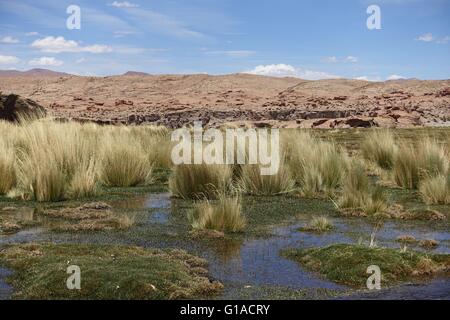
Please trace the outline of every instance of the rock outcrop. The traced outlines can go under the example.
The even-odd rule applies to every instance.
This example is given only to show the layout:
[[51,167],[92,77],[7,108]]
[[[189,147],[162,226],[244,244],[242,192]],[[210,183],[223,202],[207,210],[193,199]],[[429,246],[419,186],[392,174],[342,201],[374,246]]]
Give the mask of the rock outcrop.
[[46,110],[40,105],[34,101],[30,99],[24,99],[19,96],[14,94],[4,95],[0,94],[0,120],[13,121],[17,121],[20,116],[27,117],[41,117],[46,115]]

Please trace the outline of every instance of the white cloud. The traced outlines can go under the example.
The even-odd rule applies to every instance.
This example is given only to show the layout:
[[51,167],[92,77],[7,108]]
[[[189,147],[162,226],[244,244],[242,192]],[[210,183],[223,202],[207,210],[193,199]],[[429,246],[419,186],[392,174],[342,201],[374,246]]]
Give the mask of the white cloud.
[[348,56],[343,59],[347,62],[355,63],[358,62],[358,58],[353,56]]
[[259,75],[272,76],[284,77],[285,76],[295,76],[297,73],[297,71],[293,66],[285,64],[273,64],[271,65],[261,65],[257,66],[252,70],[245,72],[247,73]]
[[140,24],[141,29],[149,30],[153,32],[158,32],[175,36],[180,38],[197,39],[209,39],[206,35],[200,32],[194,30],[187,26],[183,22],[179,20],[158,12],[150,10],[146,10],[134,8],[127,8],[126,12],[127,12],[136,23]]
[[394,74],[391,75],[386,78],[386,80],[397,80],[404,79],[406,78],[400,75]]
[[33,59],[28,62],[30,65],[37,66],[61,66],[63,63],[64,62],[56,59],[57,58],[51,57],[41,57],[39,58]]
[[434,40],[434,38],[432,34],[433,33],[428,33],[421,35],[414,40],[416,40],[426,42],[430,42]]
[[304,69],[297,68],[291,65],[285,64],[274,64],[270,65],[261,65],[257,66],[252,70],[244,72],[246,73],[260,75],[268,76],[281,77],[287,77],[287,76],[300,78],[308,80],[313,80],[326,79],[339,78],[339,76],[320,71]]
[[82,57],[83,58],[80,58],[75,61],[77,64],[82,63],[86,61],[86,59]]
[[34,36],[39,35],[39,33],[34,31],[32,32],[28,32],[24,35],[29,36]]
[[365,76],[362,76],[354,78],[356,80],[360,80],[374,82],[379,82],[383,80],[379,77],[371,77]]
[[6,36],[1,39],[0,40],[1,43],[8,44],[12,44],[19,43],[19,40],[10,36]]
[[321,60],[324,62],[333,63],[334,63],[338,62],[338,58],[335,56],[329,56],[331,57],[327,57]]
[[208,55],[224,55],[233,58],[242,58],[251,56],[255,54],[255,52],[254,51],[246,50],[232,50],[228,51],[206,51],[205,54]]
[[119,8],[132,8],[139,7],[139,5],[132,3],[131,3],[127,1],[119,2],[120,1],[115,1],[109,5]]
[[31,44],[31,47],[36,48],[44,52],[56,53],[67,52],[81,52],[98,53],[102,53],[111,52],[112,48],[108,46],[96,44],[88,46],[82,46],[77,42],[73,40],[67,40],[61,36],[57,37],[49,36],[44,38],[36,40]]
[[358,62],[358,58],[353,56],[347,56],[343,58],[339,58],[335,56],[328,56],[330,57],[326,57],[321,60],[323,62],[330,63],[347,62],[355,63]]
[[441,44],[447,44],[450,40],[450,36],[446,36],[444,37],[437,40],[436,39],[436,43]]
[[19,62],[20,60],[20,59],[14,56],[10,56],[0,55],[0,64],[15,64]]

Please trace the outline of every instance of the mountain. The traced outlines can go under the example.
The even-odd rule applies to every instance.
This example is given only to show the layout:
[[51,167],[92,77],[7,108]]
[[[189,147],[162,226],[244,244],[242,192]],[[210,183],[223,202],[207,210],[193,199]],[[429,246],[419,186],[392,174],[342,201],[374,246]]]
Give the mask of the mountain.
[[127,76],[148,76],[149,74],[144,72],[132,71],[128,71],[122,75]]
[[46,69],[36,68],[25,71],[11,70],[0,70],[0,77],[62,77],[71,76],[70,74],[62,72],[58,72]]

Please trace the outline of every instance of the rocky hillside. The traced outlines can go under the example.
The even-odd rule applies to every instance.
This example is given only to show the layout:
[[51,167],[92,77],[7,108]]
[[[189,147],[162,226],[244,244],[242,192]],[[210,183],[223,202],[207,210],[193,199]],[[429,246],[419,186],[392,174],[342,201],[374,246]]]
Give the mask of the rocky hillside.
[[275,78],[241,74],[219,76],[201,75],[148,75],[130,72],[122,76],[104,77],[52,76],[18,76],[0,77],[0,90],[6,93],[15,93],[38,102],[57,117],[104,123],[151,123],[177,127],[195,120],[200,120],[210,125],[232,122],[240,124],[250,123],[256,126],[297,127],[315,127],[322,128],[379,126],[390,127],[440,126],[450,124],[450,80],[435,81],[401,80],[382,82],[371,82],[345,79],[310,81],[293,78]]

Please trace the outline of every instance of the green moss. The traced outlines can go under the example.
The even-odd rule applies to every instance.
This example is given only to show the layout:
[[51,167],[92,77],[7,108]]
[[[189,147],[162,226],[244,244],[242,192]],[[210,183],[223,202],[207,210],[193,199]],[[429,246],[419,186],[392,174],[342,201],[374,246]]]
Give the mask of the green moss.
[[[84,245],[25,244],[10,246],[0,252],[0,259],[5,266],[16,271],[8,280],[15,289],[14,298],[19,299],[160,299],[205,298],[215,295],[223,288],[219,282],[212,282],[207,278],[206,261],[191,255],[181,250],[167,250],[145,249],[138,247]],[[69,276],[66,272],[68,265],[78,265],[81,270],[81,290],[67,290],[66,281]]]
[[376,265],[380,267],[382,275],[382,285],[388,285],[409,280],[416,276],[430,275],[439,272],[448,272],[450,265],[450,255],[431,255],[419,252],[409,251],[402,253],[399,249],[376,248],[371,248],[358,245],[337,244],[322,248],[300,249],[290,249],[282,251],[282,255],[299,263],[307,269],[320,273],[328,279],[335,282],[358,287],[365,287],[369,274],[365,273],[370,265]]

